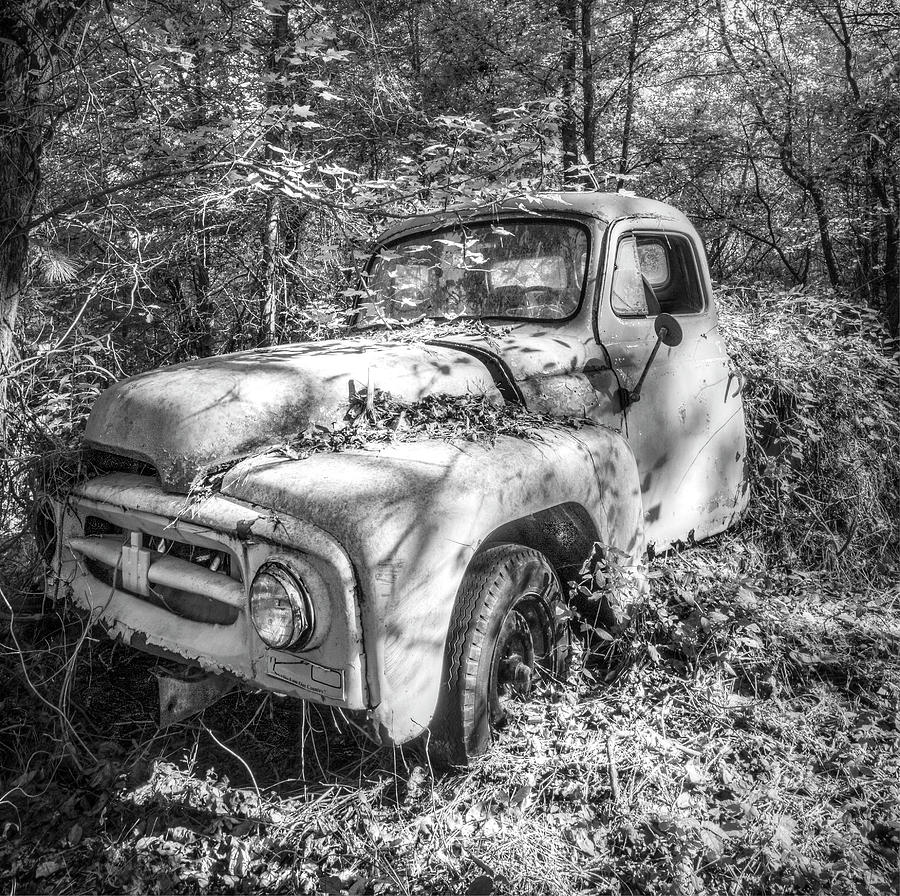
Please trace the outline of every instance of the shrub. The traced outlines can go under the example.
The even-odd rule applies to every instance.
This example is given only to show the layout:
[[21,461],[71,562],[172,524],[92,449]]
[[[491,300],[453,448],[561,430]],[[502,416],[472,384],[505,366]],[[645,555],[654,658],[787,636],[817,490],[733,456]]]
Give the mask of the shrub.
[[734,365],[743,376],[749,447],[748,468],[752,491],[749,518],[764,546],[792,564],[872,577],[887,574],[900,555],[897,508],[900,485],[900,427],[897,356],[876,318],[832,292],[775,292],[766,289],[722,289],[719,299],[721,327]]

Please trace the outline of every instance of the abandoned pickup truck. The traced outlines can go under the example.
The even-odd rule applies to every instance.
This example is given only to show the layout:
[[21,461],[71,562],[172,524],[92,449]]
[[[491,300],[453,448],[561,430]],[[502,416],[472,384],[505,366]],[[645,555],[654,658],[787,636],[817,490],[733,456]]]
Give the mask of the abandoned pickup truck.
[[[533,670],[565,671],[565,585],[597,542],[615,550],[638,569],[647,549],[707,538],[737,521],[746,505],[744,417],[740,387],[720,338],[703,244],[685,215],[664,204],[640,198],[586,192],[547,194],[409,218],[383,233],[368,263],[347,339],[284,345],[184,363],[121,381],[100,395],[87,424],[86,442],[100,471],[56,505],[55,566],[57,585],[114,638],[224,680],[357,712],[374,733],[399,745],[419,737],[457,762],[486,749],[509,692],[527,690]],[[531,437],[401,439],[290,456],[273,448],[311,429],[345,427],[351,400],[377,389],[411,405],[435,394],[520,406],[548,423]],[[196,485],[211,470],[223,470],[216,487],[198,491]],[[553,418],[584,421],[580,426],[554,426]]]

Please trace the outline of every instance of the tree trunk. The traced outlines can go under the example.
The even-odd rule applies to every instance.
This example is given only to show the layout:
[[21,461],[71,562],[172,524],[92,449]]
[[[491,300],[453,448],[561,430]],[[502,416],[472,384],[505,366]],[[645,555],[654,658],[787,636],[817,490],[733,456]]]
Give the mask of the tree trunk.
[[40,76],[48,65],[44,47],[32,37],[31,29],[37,9],[32,5],[17,4],[15,8],[0,15],[0,31],[5,37],[0,43],[0,82],[4,96],[0,112],[0,446],[5,446],[8,438],[8,386],[15,358],[14,334],[21,293],[25,277],[29,244],[28,227],[40,182],[39,162],[47,89],[45,79]]
[[575,91],[578,30],[576,0],[558,0],[557,9],[562,25],[561,68],[561,83],[562,105],[560,128],[563,173],[564,183],[569,184],[579,180],[575,169],[578,163],[578,146],[577,119],[575,105]]
[[[209,357],[213,352],[213,303],[209,292],[210,280],[209,267],[209,231],[207,225],[207,211],[205,203],[199,212],[194,212],[193,233],[197,241],[194,258],[191,267],[191,278],[193,297],[191,336],[189,351],[201,357]],[[191,104],[191,126],[194,132],[207,125],[205,91],[207,84],[207,55],[204,40],[198,35],[194,45],[194,59],[192,69],[193,80],[190,100]],[[191,159],[192,163],[201,163],[204,150],[199,149],[192,150]]]
[[214,349],[213,332],[213,303],[210,297],[210,279],[208,263],[209,259],[209,234],[206,223],[206,215],[205,210],[196,217],[198,227],[197,236],[198,241],[197,254],[192,269],[192,281],[194,289],[197,330],[193,348],[198,357],[207,357],[213,354]]
[[[595,89],[593,65],[593,25],[592,16],[593,0],[581,0],[581,38],[582,60],[582,88],[583,108],[582,112],[583,130],[584,156],[590,166],[594,165],[596,158],[596,150]],[[593,184],[593,177],[586,177],[587,185]]]
[[[274,344],[278,338],[278,303],[281,279],[281,193],[275,188],[267,193],[262,239],[264,273],[259,342],[264,345]],[[269,12],[272,28],[268,70],[273,77],[267,89],[267,104],[270,110],[284,103],[286,67],[282,57],[289,38],[288,4],[283,4]],[[284,144],[284,129],[277,121],[269,128],[266,139],[265,159],[268,167],[276,165],[282,158],[281,150]]]
[[624,176],[628,171],[628,164],[635,97],[634,85],[637,56],[637,46],[639,30],[639,18],[637,10],[631,9],[631,17],[626,74],[625,111],[622,134],[621,149],[616,192],[622,190],[625,184]]
[[422,68],[420,30],[420,23],[419,6],[413,3],[408,10],[407,15],[407,28],[410,52],[409,57],[410,65],[413,75],[417,81],[421,78]]
[[[891,123],[895,128],[898,114],[867,104],[854,71],[856,56],[842,3],[838,0],[833,4],[837,21],[833,22],[822,12],[822,17],[843,50],[844,74],[850,96],[856,109],[853,131],[863,159],[867,192],[866,198],[870,207],[876,206],[880,209],[876,221],[866,234],[859,252],[860,280],[871,300],[873,284],[885,296],[884,315],[891,334],[897,336],[900,311],[900,220],[900,203],[896,194],[896,183],[893,197],[889,192],[891,161],[884,151],[890,140]],[[884,268],[878,275],[880,229],[884,230]]]
[[885,226],[887,231],[885,253],[885,319],[892,336],[897,337],[900,332],[900,256],[900,221],[897,214],[900,209],[900,186],[895,178],[893,183],[892,204],[884,215]]
[[820,240],[823,256],[831,285],[835,287],[839,285],[841,280],[830,232],[830,224],[822,192],[816,184],[811,184],[808,188],[815,212],[820,235]]
[[[15,232],[15,226],[7,222],[18,220],[22,205],[21,196],[10,191],[9,178],[0,174],[0,213],[3,219],[0,223],[0,455],[9,455],[6,447],[8,440],[8,384],[15,358],[14,334],[21,289],[28,249],[27,232]],[[11,156],[6,145],[1,147],[0,166],[6,173],[7,168],[12,169]],[[20,187],[17,182],[12,187]]]
[[[38,173],[32,159],[30,138],[35,131],[33,123],[23,120],[15,121],[15,114],[4,109],[0,114],[0,453],[7,440],[8,384],[15,358],[14,334],[29,245],[27,223],[38,184]],[[16,51],[4,42],[0,42],[0,75],[7,90],[7,101],[10,106],[24,104],[24,92],[11,74],[10,56]]]
[[833,287],[837,287],[841,281],[840,273],[830,232],[830,222],[824,193],[818,180],[795,158],[793,151],[792,133],[790,127],[781,139],[773,138],[778,142],[781,166],[785,174],[809,196],[815,213],[823,258],[830,283]]
[[271,191],[267,194],[263,237],[264,291],[261,326],[262,330],[260,344],[271,345],[277,341],[279,274],[281,199],[279,192]]
[[87,0],[76,0],[66,5],[47,0],[8,0],[0,12],[0,108],[0,446],[7,444],[9,423],[8,404],[8,386],[15,358],[14,336],[21,294],[25,280],[32,215],[41,185],[40,159],[54,100],[56,61],[66,50],[72,30]]

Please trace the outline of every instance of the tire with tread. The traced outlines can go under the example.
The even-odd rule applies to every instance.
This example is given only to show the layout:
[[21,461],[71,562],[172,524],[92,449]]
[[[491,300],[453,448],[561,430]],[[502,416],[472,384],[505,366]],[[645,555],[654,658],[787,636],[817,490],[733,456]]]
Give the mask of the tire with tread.
[[[517,663],[529,681],[532,671],[562,679],[567,671],[569,635],[566,619],[554,611],[563,598],[558,577],[546,557],[537,551],[519,544],[498,544],[482,550],[472,561],[459,589],[446,644],[441,694],[427,741],[432,762],[440,766],[465,765],[469,758],[483,753],[489,746],[499,703],[498,672],[501,662]],[[510,660],[504,652],[506,645],[517,637],[528,647],[529,667],[517,653]]]

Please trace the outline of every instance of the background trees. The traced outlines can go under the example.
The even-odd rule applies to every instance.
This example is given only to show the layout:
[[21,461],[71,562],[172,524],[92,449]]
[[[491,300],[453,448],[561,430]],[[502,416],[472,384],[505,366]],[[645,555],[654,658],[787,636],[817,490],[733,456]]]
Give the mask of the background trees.
[[820,281],[853,293],[859,308],[873,308],[896,334],[898,296],[898,143],[900,108],[897,13],[888,0],[677,0],[628,0],[521,0],[488,6],[468,0],[341,0],[326,7],[293,0],[131,0],[103,5],[82,0],[18,0],[4,15],[0,61],[5,92],[0,129],[0,318],[0,396],[10,383],[18,399],[68,350],[88,396],[108,379],[148,365],[318,333],[339,323],[349,294],[353,254],[387,217],[461,197],[573,186],[637,192],[679,204],[702,225],[716,277],[747,283],[763,278],[791,285]]
[[42,186],[42,155],[60,118],[68,111],[60,84],[60,70],[77,65],[78,28],[84,3],[77,0],[55,3],[44,0],[16,0],[0,14],[0,78],[3,84],[3,103],[0,109],[0,441],[5,433],[6,380],[11,366],[18,309],[26,282],[30,225]]

